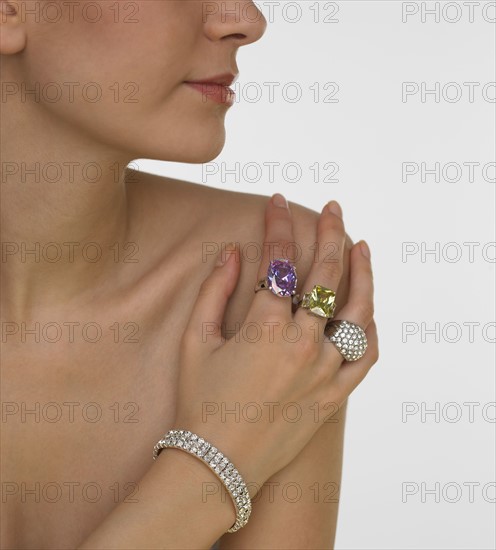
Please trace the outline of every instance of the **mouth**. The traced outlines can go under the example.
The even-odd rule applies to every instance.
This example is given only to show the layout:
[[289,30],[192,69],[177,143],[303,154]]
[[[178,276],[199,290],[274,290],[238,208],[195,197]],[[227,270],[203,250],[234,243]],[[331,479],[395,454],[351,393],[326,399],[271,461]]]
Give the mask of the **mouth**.
[[229,106],[233,105],[236,97],[234,91],[230,86],[234,83],[238,76],[230,73],[224,74],[205,79],[184,82],[189,86],[202,94],[204,102],[213,101],[219,104],[224,104]]

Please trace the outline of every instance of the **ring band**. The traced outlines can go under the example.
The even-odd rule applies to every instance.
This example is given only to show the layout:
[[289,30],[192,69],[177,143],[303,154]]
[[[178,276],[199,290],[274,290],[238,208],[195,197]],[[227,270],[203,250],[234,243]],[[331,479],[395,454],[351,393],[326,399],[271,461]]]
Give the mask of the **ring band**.
[[255,293],[261,290],[271,290],[273,294],[279,297],[285,297],[292,296],[296,293],[297,279],[296,269],[288,259],[275,259],[270,262],[266,278],[257,282],[254,289]]
[[261,279],[257,284],[255,287],[255,292],[257,292],[260,290],[270,290],[268,283],[267,278],[265,279]]
[[359,326],[351,322],[343,320],[333,320],[328,323],[324,329],[324,333],[328,340],[333,343],[346,361],[355,361],[363,357],[367,348],[367,338],[363,329]]
[[302,299],[298,294],[293,298],[293,302],[297,307],[301,307],[309,310],[309,313],[312,313],[320,317],[330,319],[334,316],[336,295],[334,291],[323,286],[319,285],[315,285],[310,293],[304,293]]

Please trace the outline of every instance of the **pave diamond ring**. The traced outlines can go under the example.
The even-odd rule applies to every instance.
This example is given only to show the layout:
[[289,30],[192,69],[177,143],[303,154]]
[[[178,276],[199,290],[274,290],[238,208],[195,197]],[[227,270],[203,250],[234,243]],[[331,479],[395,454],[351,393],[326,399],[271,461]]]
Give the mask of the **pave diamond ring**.
[[196,434],[185,430],[171,430],[164,435],[164,437],[154,445],[153,458],[155,460],[163,449],[168,448],[175,448],[184,450],[203,460],[220,479],[223,483],[232,498],[236,511],[236,518],[235,522],[227,532],[232,533],[245,526],[251,513],[251,501],[247,487],[243,479],[230,460],[219,451],[212,445]]
[[359,359],[364,355],[367,348],[367,339],[364,330],[359,326],[351,322],[343,320],[334,320],[328,322],[324,331],[325,336],[335,345],[337,349],[346,361],[355,361]]

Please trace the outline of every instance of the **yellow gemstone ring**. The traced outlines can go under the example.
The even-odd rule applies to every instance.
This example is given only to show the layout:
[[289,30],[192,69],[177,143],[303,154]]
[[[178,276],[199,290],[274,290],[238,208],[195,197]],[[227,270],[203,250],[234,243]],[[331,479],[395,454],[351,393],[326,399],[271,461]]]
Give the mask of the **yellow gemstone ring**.
[[294,296],[293,301],[295,305],[309,310],[309,313],[312,313],[320,317],[330,319],[334,316],[336,295],[334,291],[320,285],[315,285],[310,293],[304,293],[302,298],[298,295]]

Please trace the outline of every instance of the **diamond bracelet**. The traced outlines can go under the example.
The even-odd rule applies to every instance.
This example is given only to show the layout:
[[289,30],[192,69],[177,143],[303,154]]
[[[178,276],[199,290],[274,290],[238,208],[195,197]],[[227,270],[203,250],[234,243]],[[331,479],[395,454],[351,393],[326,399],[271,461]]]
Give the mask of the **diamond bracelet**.
[[168,448],[177,448],[186,451],[203,460],[220,479],[223,483],[232,498],[236,511],[236,521],[227,532],[231,533],[235,532],[247,524],[251,511],[251,501],[247,487],[242,477],[234,466],[227,457],[223,455],[220,451],[198,435],[186,430],[171,430],[166,433],[162,439],[158,441],[154,447],[153,458],[155,460],[163,449]]

